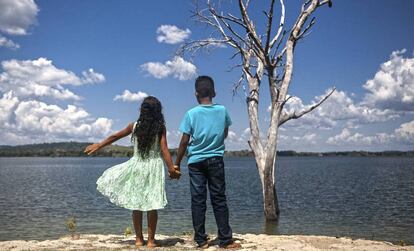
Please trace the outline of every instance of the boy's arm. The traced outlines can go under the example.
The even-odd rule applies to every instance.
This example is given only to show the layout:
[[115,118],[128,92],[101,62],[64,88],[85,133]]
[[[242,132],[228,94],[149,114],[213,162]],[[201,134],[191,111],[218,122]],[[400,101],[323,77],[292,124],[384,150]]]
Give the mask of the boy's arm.
[[178,150],[177,151],[177,155],[176,159],[175,164],[178,168],[179,170],[181,162],[187,149],[190,138],[190,135],[185,133],[183,133],[182,136],[179,146]]
[[169,151],[167,142],[166,133],[166,128],[164,128],[163,131],[160,141],[160,148],[162,156],[168,168],[168,170],[170,178],[175,179],[179,179],[180,175],[180,173],[175,170],[172,160],[171,155]]
[[230,117],[226,109],[225,110],[225,123],[224,138],[227,138],[229,130],[229,126],[233,125],[232,124],[231,118]]
[[229,128],[227,126],[224,131],[224,138],[227,138],[228,134],[228,132]]
[[90,155],[95,152],[107,145],[111,144],[116,141],[130,134],[131,134],[133,127],[133,123],[129,123],[127,127],[111,135],[99,143],[92,144],[87,146],[83,152],[89,155]]

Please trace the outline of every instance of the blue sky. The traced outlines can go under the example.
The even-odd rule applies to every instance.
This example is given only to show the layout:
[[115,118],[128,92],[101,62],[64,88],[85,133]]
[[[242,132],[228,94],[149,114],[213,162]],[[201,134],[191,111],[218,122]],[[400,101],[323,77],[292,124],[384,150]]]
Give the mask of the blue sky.
[[[178,125],[185,111],[197,104],[194,95],[194,78],[198,75],[210,75],[215,79],[217,92],[215,102],[226,105],[233,120],[230,137],[226,141],[227,149],[246,149],[248,136],[247,112],[243,93],[233,97],[231,92],[233,84],[240,76],[240,69],[228,70],[239,61],[229,59],[232,54],[231,48],[216,48],[209,53],[199,53],[194,57],[174,58],[175,52],[183,42],[208,36],[209,29],[191,20],[192,1],[76,1],[62,1],[0,0],[0,145],[74,140],[79,141],[97,141],[137,119],[139,102],[145,94],[157,96],[163,104],[169,135],[169,145],[175,148],[179,139]],[[295,96],[286,107],[290,111],[302,109],[316,100],[332,86],[338,88],[332,97],[317,110],[296,121],[289,121],[280,130],[279,149],[291,149],[299,151],[392,150],[414,150],[414,34],[411,30],[414,24],[414,2],[408,0],[350,1],[333,1],[333,9],[324,6],[315,12],[316,22],[311,34],[296,46],[294,72],[289,94]],[[260,31],[265,25],[262,10],[267,9],[267,0],[251,4],[249,11]],[[299,13],[301,1],[286,1],[286,26],[290,27]],[[263,134],[269,122],[268,108],[270,100],[264,84],[260,115]],[[236,1],[230,1],[222,6],[225,11],[238,14]],[[275,15],[277,24],[280,6],[276,5]],[[127,138],[120,143],[129,144]],[[121,95],[128,90],[130,95]]]

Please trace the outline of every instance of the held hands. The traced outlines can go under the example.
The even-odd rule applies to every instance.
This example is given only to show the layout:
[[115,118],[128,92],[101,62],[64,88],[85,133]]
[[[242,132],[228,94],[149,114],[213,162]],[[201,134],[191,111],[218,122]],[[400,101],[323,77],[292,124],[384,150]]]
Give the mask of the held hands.
[[169,176],[172,179],[177,179],[177,181],[180,177],[181,176],[180,167],[175,165],[174,168],[175,169],[170,169],[168,170]]
[[84,153],[88,154],[89,155],[90,155],[100,149],[100,144],[96,143],[89,145],[85,148]]

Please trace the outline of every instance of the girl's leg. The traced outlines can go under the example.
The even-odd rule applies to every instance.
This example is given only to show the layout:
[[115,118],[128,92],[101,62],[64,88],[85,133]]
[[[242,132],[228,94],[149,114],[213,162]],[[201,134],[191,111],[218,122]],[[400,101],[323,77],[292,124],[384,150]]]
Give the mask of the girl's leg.
[[136,240],[135,245],[138,246],[142,246],[144,245],[144,241],[142,231],[142,211],[137,210],[133,210],[132,215],[133,223],[136,235]]
[[155,234],[158,216],[157,210],[147,211],[148,230],[148,242],[147,246],[150,247],[154,247],[156,246],[154,236],[155,238]]

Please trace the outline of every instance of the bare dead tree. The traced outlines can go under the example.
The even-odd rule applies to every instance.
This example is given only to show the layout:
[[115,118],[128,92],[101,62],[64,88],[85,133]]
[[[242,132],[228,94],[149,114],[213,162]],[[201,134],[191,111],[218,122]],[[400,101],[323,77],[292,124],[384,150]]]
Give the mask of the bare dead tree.
[[[242,69],[240,79],[235,83],[234,91],[241,86],[247,87],[248,92],[246,98],[250,130],[250,136],[249,145],[254,154],[263,190],[264,213],[267,220],[277,220],[279,212],[277,196],[275,185],[275,169],[278,129],[283,124],[292,119],[297,119],[310,112],[323,103],[334,91],[334,87],[319,101],[303,110],[290,113],[283,109],[290,96],[286,95],[291,82],[294,62],[294,50],[297,43],[307,35],[315,23],[315,18],[309,18],[318,8],[326,4],[332,6],[331,0],[307,0],[303,3],[302,8],[293,26],[289,29],[285,29],[285,7],[284,0],[280,0],[280,18],[278,22],[277,29],[273,29],[274,23],[274,16],[275,0],[269,0],[269,8],[264,12],[266,23],[265,34],[259,35],[255,24],[248,14],[249,0],[237,0],[239,13],[235,15],[218,10],[221,5],[220,1],[214,3],[210,0],[205,1],[202,9],[197,1],[193,17],[198,21],[205,24],[213,30],[210,36],[206,39],[190,41],[182,46],[181,52],[194,53],[201,49],[209,48],[222,45],[232,47],[235,53],[232,58],[240,56],[241,62],[238,66]],[[260,98],[260,88],[263,80],[267,82],[270,92],[271,103],[270,116],[270,122],[265,139],[261,139],[258,115],[258,106]]]

